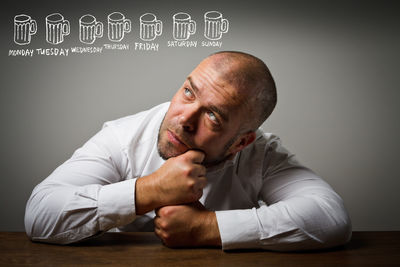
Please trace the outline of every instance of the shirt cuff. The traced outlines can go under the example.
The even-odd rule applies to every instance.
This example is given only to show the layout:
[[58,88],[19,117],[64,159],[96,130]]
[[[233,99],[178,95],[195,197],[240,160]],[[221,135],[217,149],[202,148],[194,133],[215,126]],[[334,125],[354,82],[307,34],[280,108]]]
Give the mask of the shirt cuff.
[[120,182],[103,186],[100,190],[98,200],[98,210],[100,230],[102,231],[106,231],[114,227],[119,227],[127,224],[133,221],[135,217],[135,191],[136,179],[131,179]]
[[215,211],[218,224],[222,245],[223,250],[237,249],[256,248],[260,247],[259,242],[260,238],[259,227],[255,208],[251,209],[241,210]]

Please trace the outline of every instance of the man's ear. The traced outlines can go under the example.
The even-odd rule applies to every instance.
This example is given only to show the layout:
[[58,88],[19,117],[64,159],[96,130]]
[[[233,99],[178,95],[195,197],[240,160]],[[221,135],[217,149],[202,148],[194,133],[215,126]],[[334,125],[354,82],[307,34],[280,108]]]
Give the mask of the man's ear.
[[234,155],[255,141],[256,137],[256,133],[254,131],[250,131],[239,136],[235,142],[233,144],[230,149],[230,153],[233,155]]

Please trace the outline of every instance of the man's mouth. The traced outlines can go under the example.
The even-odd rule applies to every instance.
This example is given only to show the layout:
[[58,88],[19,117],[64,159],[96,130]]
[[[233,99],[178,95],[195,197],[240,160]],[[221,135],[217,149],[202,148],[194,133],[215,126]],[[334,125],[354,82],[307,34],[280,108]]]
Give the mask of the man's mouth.
[[185,146],[188,150],[189,148],[189,146],[180,139],[179,139],[177,135],[175,135],[172,131],[168,130],[167,131],[168,140],[172,143],[179,146]]

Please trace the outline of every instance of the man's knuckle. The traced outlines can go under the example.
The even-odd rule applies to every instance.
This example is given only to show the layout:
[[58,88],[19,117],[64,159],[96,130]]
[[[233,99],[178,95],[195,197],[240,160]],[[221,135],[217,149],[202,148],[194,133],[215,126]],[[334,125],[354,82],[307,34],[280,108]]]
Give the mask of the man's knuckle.
[[185,176],[187,177],[191,175],[192,171],[192,167],[188,165],[184,165],[182,168],[182,171],[184,175]]
[[159,222],[159,227],[163,230],[168,230],[169,226],[168,222],[164,221],[160,221],[162,222]]
[[188,193],[192,194],[197,191],[198,186],[196,185],[196,181],[191,180],[186,183],[186,184],[188,191]]
[[194,179],[188,179],[187,182],[187,187],[191,190],[193,190],[195,188],[196,182]]
[[163,242],[170,243],[171,239],[171,234],[170,234],[167,232],[163,232],[162,237],[162,239],[165,241]]
[[167,207],[163,207],[160,211],[160,216],[163,217],[167,217],[171,216],[174,212],[174,207],[168,206]]
[[160,218],[161,217],[166,217],[168,214],[168,209],[166,208],[161,208],[159,211]]

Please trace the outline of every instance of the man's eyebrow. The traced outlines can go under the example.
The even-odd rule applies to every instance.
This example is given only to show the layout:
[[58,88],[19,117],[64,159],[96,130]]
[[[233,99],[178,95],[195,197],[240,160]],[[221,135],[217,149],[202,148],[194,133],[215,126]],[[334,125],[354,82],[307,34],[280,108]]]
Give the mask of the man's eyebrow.
[[188,80],[191,87],[195,92],[195,93],[199,93],[199,91],[196,85],[194,85],[193,81],[190,75],[189,77],[188,75],[187,80]]
[[[228,121],[228,117],[227,112],[225,112],[221,109],[218,107],[214,105],[213,105],[209,107],[211,111],[212,111],[218,114],[224,121]],[[195,92],[197,94],[199,94],[199,90],[195,84],[194,84],[192,79],[191,76],[188,76],[187,79],[191,87]]]

